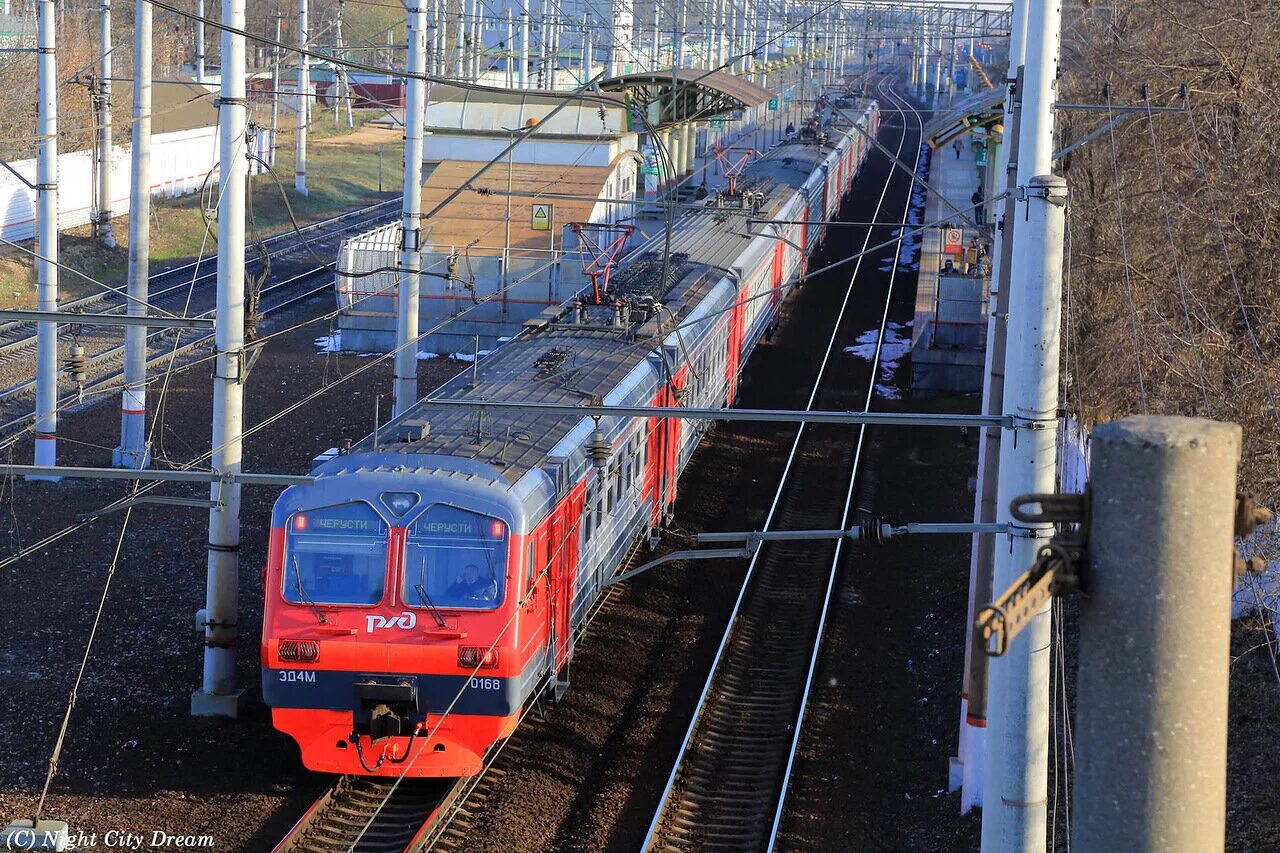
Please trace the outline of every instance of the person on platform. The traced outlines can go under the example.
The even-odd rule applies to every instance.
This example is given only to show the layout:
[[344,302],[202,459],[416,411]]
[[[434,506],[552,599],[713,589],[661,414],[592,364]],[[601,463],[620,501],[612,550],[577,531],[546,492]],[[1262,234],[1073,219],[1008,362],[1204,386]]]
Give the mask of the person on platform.
[[963,144],[960,139],[956,139],[953,144],[953,148],[955,152],[956,159],[959,160],[961,156],[963,149]]
[[984,207],[984,202],[985,198],[980,185],[975,191],[971,197],[971,203],[974,207],[974,220],[977,225],[981,226],[985,224]]

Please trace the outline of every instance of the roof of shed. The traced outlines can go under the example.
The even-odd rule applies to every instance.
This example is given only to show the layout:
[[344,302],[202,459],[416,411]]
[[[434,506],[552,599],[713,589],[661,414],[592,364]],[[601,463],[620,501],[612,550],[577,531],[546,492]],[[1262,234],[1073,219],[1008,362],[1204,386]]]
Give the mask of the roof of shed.
[[[572,221],[587,221],[595,202],[557,198],[547,200],[552,206],[551,231],[532,229],[533,207],[539,199],[523,195],[543,192],[587,198],[599,198],[613,167],[512,163],[510,167],[510,186],[522,196],[511,199],[511,245],[513,249],[546,249],[553,236],[558,247],[564,225]],[[437,246],[471,247],[471,254],[500,254],[504,242],[506,207],[503,196],[485,193],[505,193],[508,185],[508,165],[499,162],[430,219],[427,240]],[[482,168],[482,162],[450,160],[437,164],[423,185],[422,200],[424,212],[428,212]]]

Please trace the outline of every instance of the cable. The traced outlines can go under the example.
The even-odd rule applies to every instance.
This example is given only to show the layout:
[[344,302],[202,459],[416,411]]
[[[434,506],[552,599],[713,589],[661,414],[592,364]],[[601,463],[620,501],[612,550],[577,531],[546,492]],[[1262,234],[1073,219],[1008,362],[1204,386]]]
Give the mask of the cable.
[[1209,399],[1207,388],[1203,357],[1193,329],[1188,303],[1188,289],[1173,229],[1163,173],[1160,150],[1154,128],[1150,97],[1148,95],[1144,98],[1147,109],[1147,119],[1158,189],[1161,199],[1161,208],[1173,266],[1173,273],[1179,289],[1181,306],[1187,335],[1187,341],[1193,350],[1205,416],[1209,416],[1212,408]]
[[[1137,378],[1143,414],[1148,412],[1147,394],[1141,356],[1137,323],[1137,312],[1134,299],[1134,291],[1130,275],[1130,263],[1128,255],[1123,208],[1121,199],[1122,187],[1115,141],[1114,126],[1109,128],[1110,146],[1115,184],[1115,203],[1119,226],[1119,236],[1123,259],[1123,278],[1126,289]],[[1113,123],[1111,94],[1109,85],[1106,89],[1108,121]]]

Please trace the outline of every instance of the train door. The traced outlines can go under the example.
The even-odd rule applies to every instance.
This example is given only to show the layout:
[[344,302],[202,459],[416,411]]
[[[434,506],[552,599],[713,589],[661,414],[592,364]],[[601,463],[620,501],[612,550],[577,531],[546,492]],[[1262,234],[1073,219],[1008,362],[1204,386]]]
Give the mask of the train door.
[[[667,506],[673,505],[676,499],[677,481],[679,470],[680,449],[683,421],[679,418],[666,418],[667,443],[666,448],[666,458]],[[680,369],[673,378],[671,385],[672,389],[667,392],[668,406],[679,406],[680,389],[686,386],[689,376],[689,366]]]
[[549,522],[543,522],[528,537],[525,593],[526,601],[524,617],[528,630],[524,647],[526,660],[545,649],[548,643],[548,619],[550,591],[548,566],[550,557],[549,536]]
[[743,300],[747,298],[748,287],[744,286],[735,297],[736,303],[731,310],[730,314],[726,364],[727,404],[732,405],[736,397],[736,393],[744,332],[743,327],[745,304]]
[[811,204],[806,204],[804,208],[804,213],[799,227],[800,231],[800,235],[799,244],[802,248],[799,260],[799,271],[802,273],[807,270],[807,261],[810,248],[808,240],[809,230],[809,221],[811,217]]
[[[644,474],[645,479],[644,494],[652,499],[652,513],[651,524],[656,526],[660,522],[662,503],[662,441],[663,419],[650,417],[647,421],[646,437],[647,447],[645,458],[646,462]],[[665,389],[657,395],[650,404],[655,407],[664,405]]]
[[560,505],[553,514],[549,530],[551,553],[549,573],[550,581],[549,623],[551,630],[554,667],[557,671],[567,664],[572,653],[571,618],[574,599],[583,513],[591,509],[584,507],[585,482],[573,491]]
[[776,241],[773,251],[771,273],[771,285],[772,291],[770,324],[776,320],[782,297],[782,285],[784,278],[786,244],[781,241]]

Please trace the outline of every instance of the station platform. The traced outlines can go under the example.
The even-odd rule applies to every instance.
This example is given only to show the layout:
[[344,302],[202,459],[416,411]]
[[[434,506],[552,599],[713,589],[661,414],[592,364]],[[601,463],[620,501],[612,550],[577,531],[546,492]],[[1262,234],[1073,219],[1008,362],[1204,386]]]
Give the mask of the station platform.
[[[913,389],[918,392],[975,391],[982,388],[989,284],[990,211],[984,207],[982,216],[969,210],[974,192],[981,186],[984,167],[978,165],[977,156],[966,135],[958,153],[951,144],[932,152],[928,181],[934,191],[927,194],[924,223],[944,221],[944,225],[925,229],[922,235],[912,339]],[[984,225],[976,228],[955,213],[955,207],[965,211],[969,218]]]

